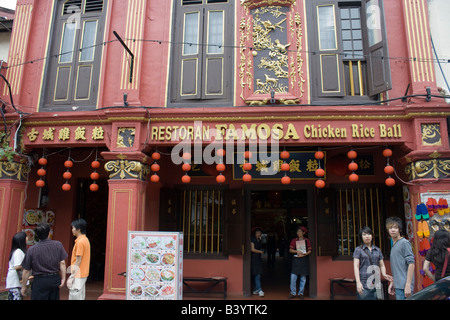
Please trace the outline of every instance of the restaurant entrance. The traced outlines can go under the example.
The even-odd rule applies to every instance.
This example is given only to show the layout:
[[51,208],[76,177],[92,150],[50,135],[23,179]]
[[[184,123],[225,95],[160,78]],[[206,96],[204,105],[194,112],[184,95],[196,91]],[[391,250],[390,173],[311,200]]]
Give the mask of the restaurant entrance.
[[99,187],[98,191],[94,192],[90,191],[89,187],[92,181],[83,179],[78,181],[78,198],[75,218],[82,218],[86,220],[87,224],[87,230],[86,234],[91,244],[91,252],[90,273],[88,279],[89,282],[103,282],[104,278],[106,243],[107,222],[108,202],[108,186],[107,179],[101,179],[97,181]]
[[[289,245],[291,240],[296,237],[297,226],[305,226],[308,230],[307,236],[314,246],[314,201],[312,190],[303,186],[299,186],[282,189],[279,185],[273,188],[266,186],[252,186],[252,190],[249,190],[248,211],[250,215],[250,227],[252,235],[255,228],[261,228],[263,232],[262,240],[264,248],[263,250],[264,274],[262,278],[262,287],[267,296],[285,294],[287,299],[289,295],[290,276],[292,256],[289,252]],[[308,278],[305,292],[305,296],[315,296],[316,292],[315,270],[311,266],[315,266],[315,254],[309,256],[311,274]],[[250,275],[250,283],[243,282],[251,289],[243,291],[251,292],[253,284]]]

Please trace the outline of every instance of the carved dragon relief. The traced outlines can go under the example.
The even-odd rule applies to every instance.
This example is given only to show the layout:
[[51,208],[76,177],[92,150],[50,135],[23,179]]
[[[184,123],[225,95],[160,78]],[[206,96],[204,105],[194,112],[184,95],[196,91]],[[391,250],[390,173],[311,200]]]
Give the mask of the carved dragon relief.
[[[282,104],[296,104],[303,95],[304,91],[303,67],[302,46],[303,35],[301,18],[300,14],[295,12],[295,1],[282,1],[286,6],[270,6],[268,2],[280,4],[280,1],[240,1],[242,5],[246,7],[247,17],[241,18],[240,29],[240,57],[239,72],[241,88],[241,98],[251,105],[259,105],[267,100],[267,96],[273,92],[277,94],[288,94],[288,97],[277,98]],[[249,43],[251,44],[250,49],[246,52]],[[294,90],[297,83],[299,90]],[[293,39],[293,44],[287,39]]]

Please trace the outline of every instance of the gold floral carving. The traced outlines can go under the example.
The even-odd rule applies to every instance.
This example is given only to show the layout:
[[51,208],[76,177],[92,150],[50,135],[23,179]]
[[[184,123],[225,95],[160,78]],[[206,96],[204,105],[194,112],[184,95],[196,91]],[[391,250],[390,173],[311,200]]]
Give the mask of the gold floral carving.
[[129,178],[138,179],[144,181],[151,170],[149,166],[142,163],[138,161],[131,161],[123,159],[110,161],[105,164],[105,170],[110,173],[110,179],[131,179]]
[[[303,68],[304,64],[303,55],[303,24],[301,15],[297,10],[295,0],[274,1],[268,0],[241,0],[241,4],[246,10],[246,15],[240,20],[240,53],[239,74],[241,90],[241,97],[248,104],[258,104],[256,100],[265,100],[270,92],[291,96],[283,100],[291,103],[298,102],[304,95],[304,87],[305,81]],[[272,33],[276,30],[287,33],[287,44],[279,39],[272,39]],[[254,67],[255,57],[264,54],[258,61]],[[254,70],[260,70],[256,79]],[[289,11],[282,9],[282,7],[289,7]],[[280,80],[288,78],[288,83]],[[273,19],[267,18],[267,14],[271,15]],[[276,99],[282,103],[281,99]]]

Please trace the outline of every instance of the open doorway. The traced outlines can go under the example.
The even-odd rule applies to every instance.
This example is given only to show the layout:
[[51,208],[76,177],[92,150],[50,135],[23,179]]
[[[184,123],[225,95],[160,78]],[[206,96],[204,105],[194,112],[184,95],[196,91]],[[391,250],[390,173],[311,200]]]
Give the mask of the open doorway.
[[[263,257],[264,267],[264,274],[262,280],[263,290],[267,293],[275,294],[281,297],[284,295],[287,299],[289,295],[290,275],[292,260],[292,254],[289,253],[289,246],[292,239],[296,238],[296,231],[298,226],[305,226],[308,230],[307,237],[312,241],[314,238],[314,207],[313,194],[310,189],[286,189],[270,188],[266,186],[260,190],[250,189],[248,193],[247,209],[251,213],[248,221],[251,231],[258,227],[263,230],[263,235],[264,253]],[[305,296],[315,296],[316,291],[315,270],[311,270],[315,264],[315,253],[314,249],[309,259],[310,261],[310,271],[312,276],[308,277],[305,289]],[[249,281],[247,286],[252,286]]]
[[101,179],[96,182],[99,186],[98,191],[92,192],[89,187],[93,180],[79,180],[78,185],[78,193],[76,217],[85,219],[87,223],[87,230],[86,234],[91,244],[91,252],[90,273],[88,278],[88,282],[103,282],[104,278],[106,243],[107,222],[108,202],[108,184],[106,179]]

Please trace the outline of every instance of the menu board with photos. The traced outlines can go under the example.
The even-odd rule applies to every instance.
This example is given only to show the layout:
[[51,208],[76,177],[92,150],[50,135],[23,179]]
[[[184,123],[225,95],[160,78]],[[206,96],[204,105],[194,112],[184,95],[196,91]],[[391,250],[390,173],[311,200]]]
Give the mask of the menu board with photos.
[[127,275],[126,294],[127,300],[182,300],[183,278],[182,272],[183,260],[183,234],[178,232],[161,232],[129,231],[128,236],[127,265]]
[[55,219],[55,214],[52,210],[30,209],[25,209],[23,218],[22,227],[22,231],[26,232],[27,236],[27,247],[31,246],[35,244],[35,234],[34,230],[36,226],[40,223],[44,223],[44,222],[49,224],[51,229],[50,232],[50,238],[54,237],[53,236],[53,231]]

